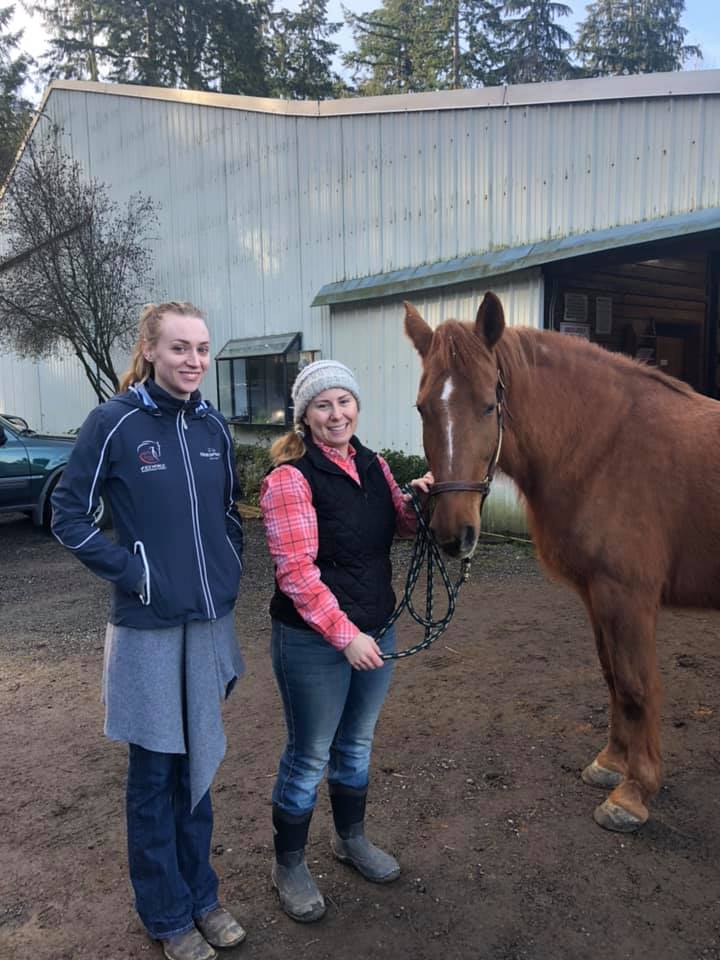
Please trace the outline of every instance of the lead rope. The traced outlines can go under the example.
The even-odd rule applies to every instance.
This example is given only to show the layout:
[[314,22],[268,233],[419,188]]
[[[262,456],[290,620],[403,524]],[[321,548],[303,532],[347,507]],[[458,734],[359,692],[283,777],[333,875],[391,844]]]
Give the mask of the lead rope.
[[[406,608],[414,620],[424,628],[424,639],[412,647],[397,652],[381,654],[383,661],[406,658],[428,647],[445,631],[454,614],[457,596],[461,587],[469,578],[471,561],[469,557],[462,560],[460,575],[453,585],[440,551],[431,534],[415,490],[409,486],[405,486],[402,491],[409,494],[417,519],[417,531],[412,551],[404,593],[396,609],[376,636],[376,640],[380,640]],[[439,572],[447,597],[446,613],[438,619],[433,619],[433,585],[435,568]],[[416,609],[412,598],[424,563],[427,564],[425,612],[422,616]]]
[[[406,607],[416,622],[423,626],[425,633],[423,641],[402,651],[380,655],[383,660],[401,659],[412,655],[428,647],[445,631],[453,616],[460,587],[469,579],[471,557],[462,559],[460,574],[456,583],[452,584],[440,551],[428,527],[418,498],[413,488],[406,484],[402,492],[409,494],[417,519],[417,531],[412,553],[403,597],[395,610],[376,636],[376,640],[380,639],[395,622]],[[498,367],[496,389],[497,439],[494,453],[490,461],[484,480],[477,482],[451,481],[436,483],[431,490],[430,496],[449,491],[473,491],[481,494],[480,516],[500,458],[504,428],[505,384],[502,372]],[[433,577],[436,566],[440,574],[447,597],[447,608],[444,616],[437,620],[433,620]],[[415,609],[412,598],[424,562],[427,563],[427,582],[425,608],[425,615],[421,616]]]

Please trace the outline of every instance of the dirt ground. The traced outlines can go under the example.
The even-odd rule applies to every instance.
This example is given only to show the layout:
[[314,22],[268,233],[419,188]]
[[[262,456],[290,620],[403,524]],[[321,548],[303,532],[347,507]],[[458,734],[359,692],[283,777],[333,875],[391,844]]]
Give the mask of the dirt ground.
[[[720,960],[720,613],[667,611],[661,618],[659,649],[665,692],[663,731],[666,779],[647,826],[636,836],[606,833],[592,823],[592,808],[604,795],[582,784],[579,771],[605,742],[606,696],[582,609],[572,593],[545,580],[527,546],[484,543],[449,631],[431,650],[401,662],[377,734],[369,809],[373,837],[399,857],[404,873],[392,886],[372,886],[332,858],[328,846],[329,808],[324,789],[313,824],[308,857],[329,905],[320,924],[297,925],[280,913],[268,878],[271,855],[270,789],[283,739],[282,715],[269,664],[267,607],[272,579],[259,521],[247,521],[248,570],[236,620],[249,671],[225,708],[229,750],[215,782],[215,859],[225,900],[248,928],[247,941],[226,957],[269,960],[396,958],[418,960],[583,960],[653,957],[657,960]],[[104,741],[99,690],[107,590],[53,540],[19,516],[0,517],[0,959],[69,960],[161,957],[160,947],[147,939],[133,912],[125,865],[124,808],[125,747]],[[404,646],[417,637],[406,625],[399,632]],[[402,569],[408,548],[400,547],[397,566]]]

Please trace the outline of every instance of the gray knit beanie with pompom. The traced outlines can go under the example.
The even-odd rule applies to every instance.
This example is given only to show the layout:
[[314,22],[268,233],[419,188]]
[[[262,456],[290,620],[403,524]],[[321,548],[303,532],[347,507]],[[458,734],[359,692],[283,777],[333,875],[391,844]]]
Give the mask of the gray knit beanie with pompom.
[[292,388],[292,400],[294,408],[294,422],[296,430],[302,430],[303,424],[302,419],[308,405],[316,395],[326,390],[335,388],[346,390],[352,394],[360,407],[360,393],[357,381],[352,371],[342,363],[332,360],[318,360],[301,369],[296,378]]

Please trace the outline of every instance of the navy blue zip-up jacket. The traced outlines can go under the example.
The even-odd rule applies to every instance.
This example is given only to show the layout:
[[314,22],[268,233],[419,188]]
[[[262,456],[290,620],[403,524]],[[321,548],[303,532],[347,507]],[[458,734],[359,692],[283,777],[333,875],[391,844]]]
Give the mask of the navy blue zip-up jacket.
[[[174,398],[148,379],[94,409],[84,423],[67,466],[52,496],[54,536],[96,574],[115,584],[110,623],[138,629],[164,628],[194,620],[214,620],[228,614],[235,603],[242,569],[243,531],[235,505],[240,493],[235,471],[234,449],[224,417],[195,391],[187,402]],[[112,542],[91,522],[101,488],[112,509],[116,542]]]

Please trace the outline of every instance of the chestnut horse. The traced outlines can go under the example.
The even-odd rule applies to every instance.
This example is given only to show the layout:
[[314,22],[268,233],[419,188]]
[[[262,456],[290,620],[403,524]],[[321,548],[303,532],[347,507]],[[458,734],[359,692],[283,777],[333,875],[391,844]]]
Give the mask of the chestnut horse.
[[648,803],[662,783],[659,733],[661,688],[655,646],[657,613],[661,604],[720,607],[720,405],[665,374],[583,340],[548,331],[506,327],[501,301],[487,292],[473,324],[447,321],[433,331],[412,305],[406,303],[405,330],[423,360],[417,403],[422,419],[424,448],[438,487],[431,527],[438,542],[449,555],[467,557],[474,551],[480,531],[480,508],[496,460],[525,497],[530,529],[539,558],[549,572],[577,590],[588,612],[610,700],[608,742],[582,773],[584,782],[612,791],[593,814],[601,827],[631,832],[648,820]]

